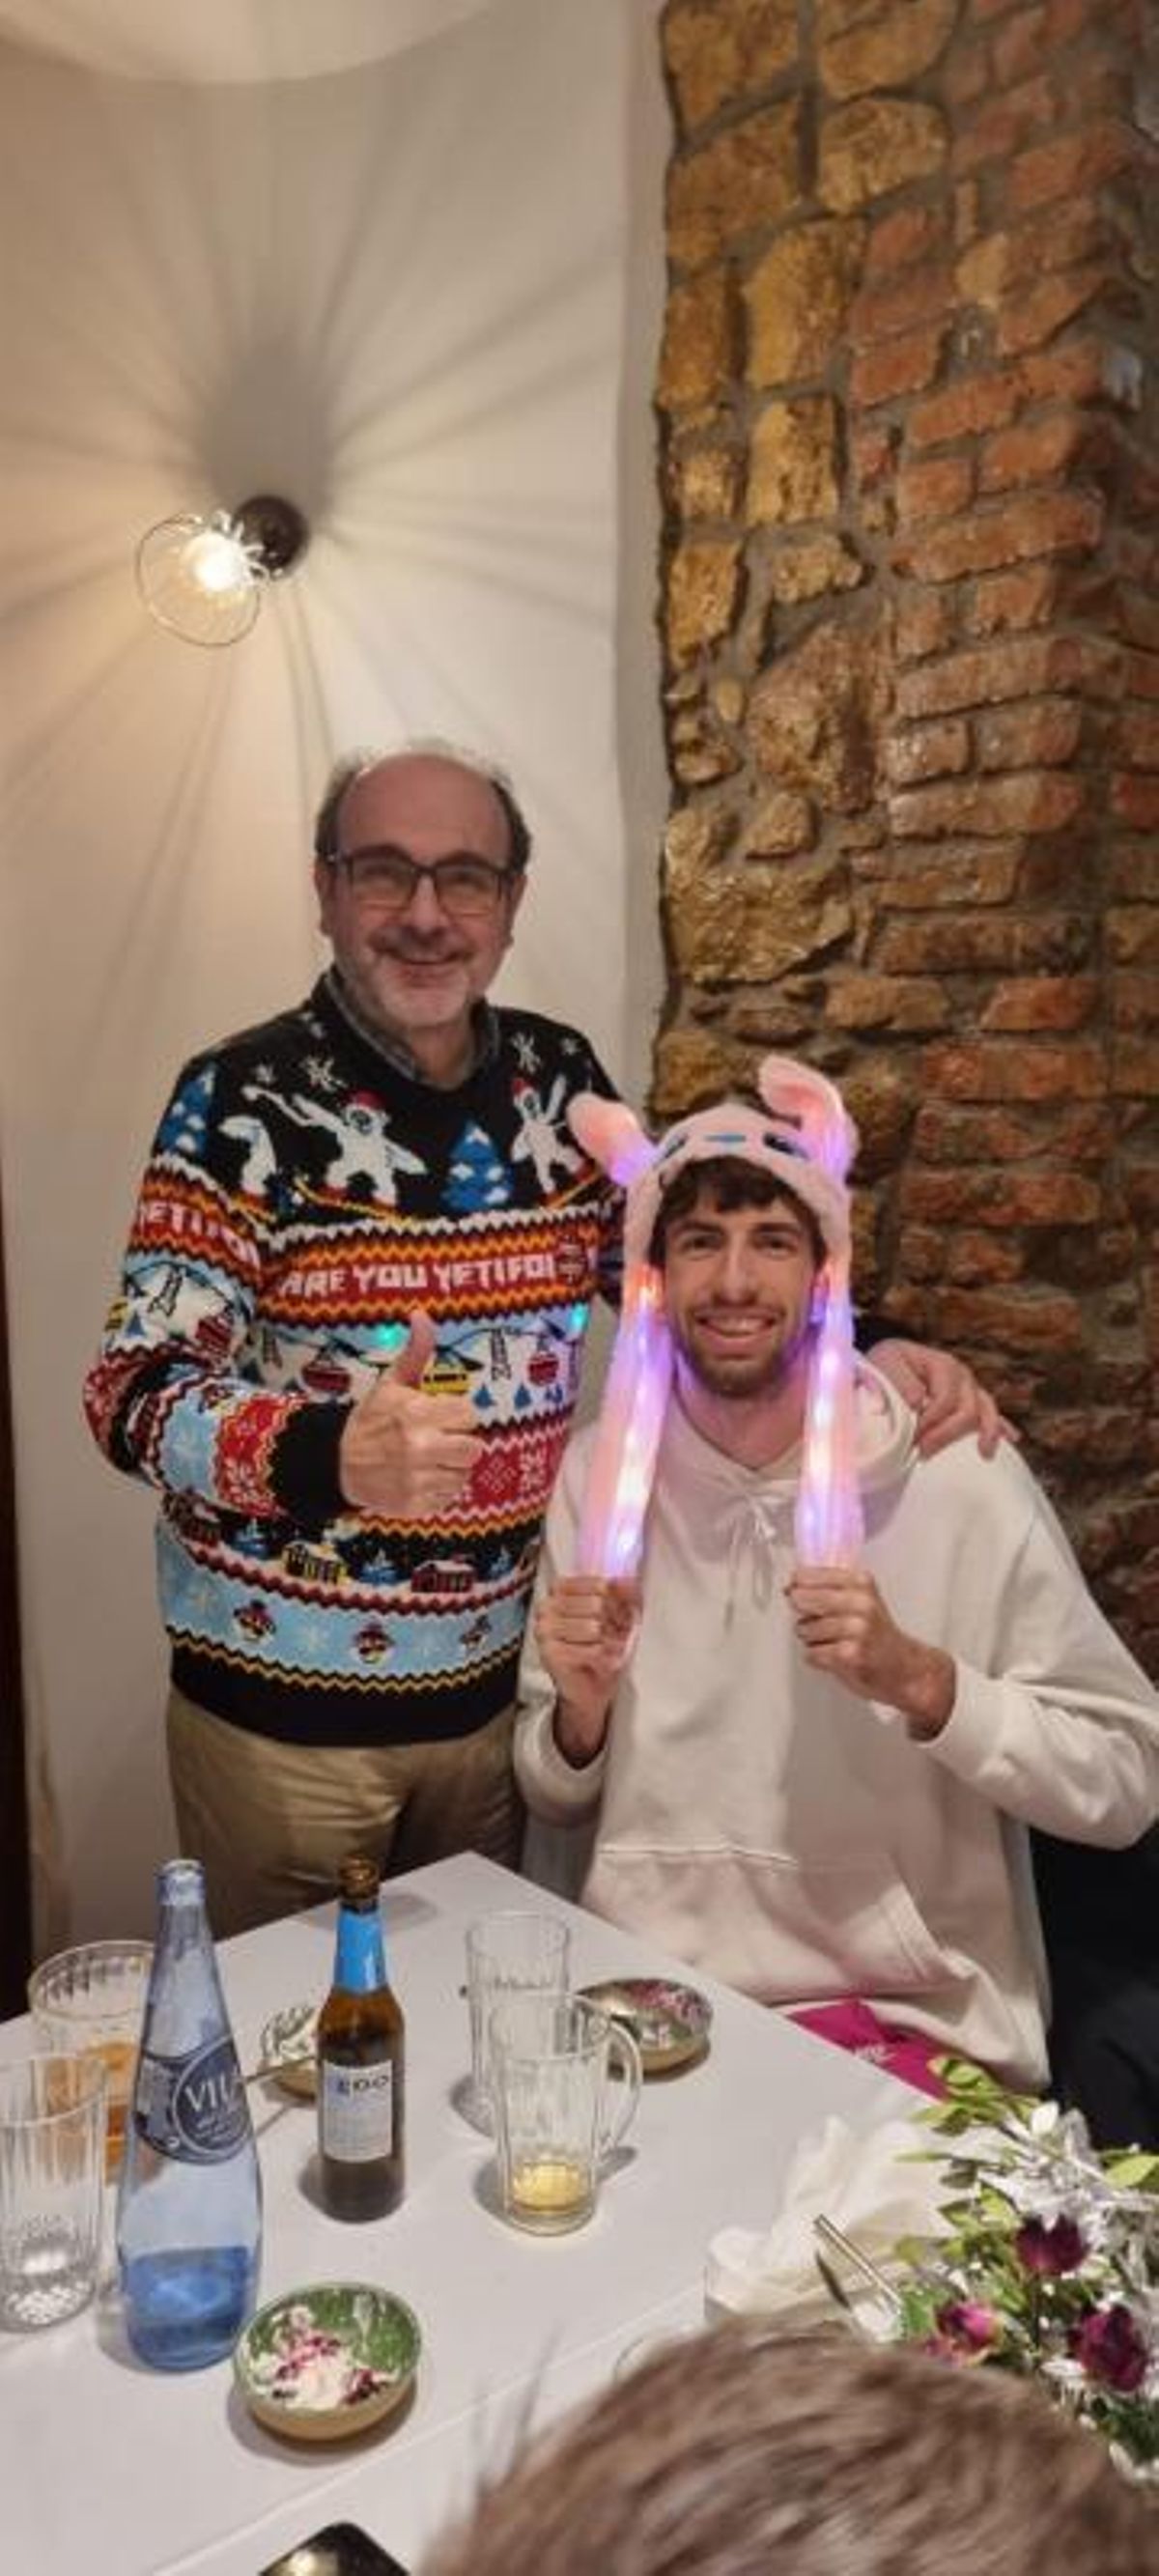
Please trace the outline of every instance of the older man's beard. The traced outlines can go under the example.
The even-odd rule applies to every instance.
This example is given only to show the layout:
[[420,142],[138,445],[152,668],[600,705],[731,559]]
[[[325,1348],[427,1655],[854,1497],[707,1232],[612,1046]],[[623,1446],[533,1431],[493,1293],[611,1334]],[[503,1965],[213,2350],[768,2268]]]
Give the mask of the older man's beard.
[[[446,1019],[458,1019],[470,1004],[469,965],[461,955],[414,949],[404,955],[376,947],[369,960],[344,955],[339,964],[339,972],[358,1013],[372,1032],[381,1031],[385,1036],[404,1035],[409,1027],[419,1029]],[[442,969],[439,979],[425,986],[418,980],[407,983],[407,967]]]

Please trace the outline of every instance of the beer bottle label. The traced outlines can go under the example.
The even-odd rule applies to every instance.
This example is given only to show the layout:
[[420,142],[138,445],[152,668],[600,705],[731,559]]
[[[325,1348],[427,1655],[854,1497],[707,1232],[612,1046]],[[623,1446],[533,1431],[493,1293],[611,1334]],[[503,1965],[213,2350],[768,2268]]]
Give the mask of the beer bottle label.
[[394,2065],[390,2059],[361,2066],[340,2064],[325,2060],[321,2063],[320,2140],[323,2154],[341,2162],[360,2163],[382,2159],[392,2153],[394,2144]]
[[139,2061],[133,2113],[136,2132],[160,2154],[182,2163],[215,2164],[232,2158],[248,2135],[250,2121],[233,2039],[225,2035],[186,2055],[175,2058],[143,2051]]

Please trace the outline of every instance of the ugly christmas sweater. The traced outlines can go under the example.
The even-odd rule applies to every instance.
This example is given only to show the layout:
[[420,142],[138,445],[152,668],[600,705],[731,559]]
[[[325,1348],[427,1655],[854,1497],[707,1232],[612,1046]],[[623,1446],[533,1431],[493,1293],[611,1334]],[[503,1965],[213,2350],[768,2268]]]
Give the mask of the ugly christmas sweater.
[[[196,1704],[247,1729],[288,1741],[356,1746],[472,1733],[512,1697],[543,1515],[572,1417],[589,1303],[597,1284],[615,1287],[619,1199],[570,1137],[565,1110],[577,1091],[612,1088],[583,1036],[533,1013],[491,1011],[483,1059],[462,1085],[443,1091],[410,1076],[355,1030],[322,979],[304,1005],[195,1058],[182,1072],[150,1152],[118,1293],[85,1394],[91,1428],[110,1460],[159,1487],[158,1576],[176,1686]],[[399,1350],[417,1306],[432,1314],[438,1341],[425,1383],[470,1397],[483,1445],[462,1496],[437,1518],[402,1524],[345,1507],[338,1484],[338,1445],[349,1411]]]

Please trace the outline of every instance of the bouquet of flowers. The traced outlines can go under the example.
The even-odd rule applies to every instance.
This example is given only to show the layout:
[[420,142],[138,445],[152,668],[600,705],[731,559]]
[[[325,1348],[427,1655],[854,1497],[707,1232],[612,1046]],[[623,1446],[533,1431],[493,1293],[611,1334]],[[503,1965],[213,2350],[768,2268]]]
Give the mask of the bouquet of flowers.
[[921,2115],[945,2140],[947,2195],[941,2212],[950,2232],[935,2243],[899,2245],[902,2274],[894,2274],[890,2332],[957,2364],[994,2366],[1037,2378],[1052,2399],[1104,2438],[1122,2471],[1159,2489],[1159,2156],[1138,2150],[1103,2154],[1092,2147],[1083,2118],[1053,2103],[1009,2094],[980,2070],[953,2060],[941,2063],[947,2098]]

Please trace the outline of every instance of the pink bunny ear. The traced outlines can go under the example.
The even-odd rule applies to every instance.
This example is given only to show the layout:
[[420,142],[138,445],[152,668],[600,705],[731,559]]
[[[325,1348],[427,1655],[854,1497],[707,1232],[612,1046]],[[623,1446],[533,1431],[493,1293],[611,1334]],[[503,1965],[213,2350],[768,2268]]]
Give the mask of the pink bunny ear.
[[627,1104],[589,1092],[576,1095],[568,1106],[567,1116],[572,1132],[585,1152],[621,1186],[627,1186],[652,1164],[656,1150]]
[[858,1133],[835,1086],[820,1072],[793,1059],[770,1054],[758,1068],[758,1087],[775,1125],[788,1142],[840,1181],[845,1179],[857,1149]]

